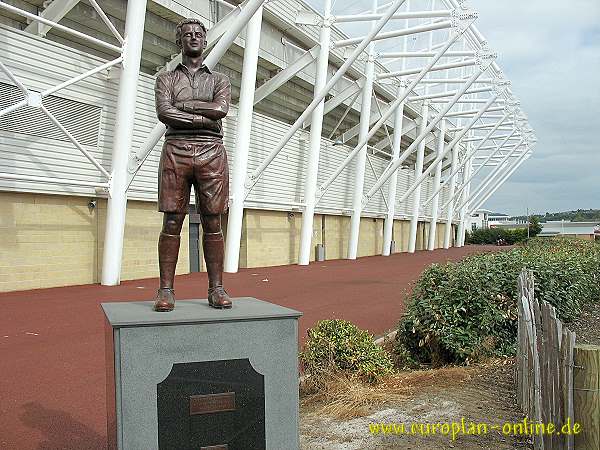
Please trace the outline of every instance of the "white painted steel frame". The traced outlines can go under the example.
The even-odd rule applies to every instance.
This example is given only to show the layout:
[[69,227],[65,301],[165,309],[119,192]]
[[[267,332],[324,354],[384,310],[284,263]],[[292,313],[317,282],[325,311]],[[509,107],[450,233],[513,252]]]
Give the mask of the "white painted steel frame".
[[[432,202],[431,211],[432,211],[429,229],[429,234],[428,239],[427,248],[430,252],[435,249],[437,238],[437,223],[439,215],[439,193],[442,188],[435,189],[440,186],[442,171],[442,164],[437,164],[434,177],[433,186],[436,192],[432,197]],[[438,145],[436,155],[441,155],[444,151],[446,127],[446,120],[442,120],[440,124],[440,130],[438,138]]]
[[[408,252],[413,254],[416,250],[416,245],[420,208],[420,201],[421,187],[420,184],[414,190],[409,230]],[[416,161],[414,167],[414,171],[415,177],[420,176],[423,172],[425,153],[425,140],[421,139],[417,146],[417,150]],[[421,122],[418,129],[419,136],[426,136],[429,132],[425,131],[428,126],[430,101],[425,99],[422,103],[421,116]],[[399,201],[401,203],[407,199],[404,194]]]
[[327,94],[343,76],[366,48],[377,34],[406,0],[395,0],[388,10],[378,22],[373,26],[371,31],[356,48],[327,83],[323,90],[316,96],[306,109],[294,123],[267,157],[255,170],[250,176],[246,184],[249,193],[253,186],[257,183],[260,176],[268,166],[284,147],[291,138],[300,128],[303,123]]
[[[459,213],[459,222],[457,232],[457,242],[456,246],[460,247],[464,246],[465,239],[466,225],[468,218],[468,213],[466,204],[458,207]],[[463,178],[470,177],[472,170],[472,158],[466,158],[466,163],[465,167],[463,171]],[[470,193],[471,183],[463,180],[463,185],[466,187],[463,191],[463,198],[466,203],[470,197]],[[469,146],[467,143],[467,152]]]
[[[425,138],[440,124],[435,158],[398,201],[403,202],[414,191],[419,191],[424,180],[435,169],[434,194],[424,203],[414,201],[412,220],[419,208],[432,201],[432,221],[437,222],[437,200],[443,186],[450,183],[449,199],[441,209],[446,209],[444,247],[448,249],[452,222],[454,218],[454,198],[463,193],[461,230],[457,245],[463,242],[465,215],[474,204],[476,208],[493,194],[531,153],[528,147],[512,165],[506,163],[518,150],[519,144],[500,161],[490,177],[470,195],[469,182],[488,162],[492,161],[515,131],[499,146],[483,147],[484,142],[505,137],[492,134],[514,123],[489,112],[504,111],[506,107],[494,105],[511,99],[510,87],[499,93],[497,80],[501,80],[501,72],[484,38],[474,24],[477,14],[465,7],[463,1],[443,0],[448,9],[424,11],[397,12],[407,0],[397,0],[378,6],[376,0],[370,13],[348,16],[333,16],[331,10],[331,0],[326,0],[325,18],[316,17],[321,26],[320,43],[258,89],[255,85],[263,0],[248,0],[240,6],[231,5],[232,11],[210,30],[213,48],[205,60],[207,66],[213,68],[244,27],[248,26],[240,99],[232,184],[232,195],[225,270],[237,271],[239,257],[239,237],[245,199],[264,171],[297,131],[310,123],[311,135],[303,202],[304,210],[299,264],[308,264],[312,245],[312,227],[315,208],[327,189],[357,155],[353,211],[348,257],[353,258],[357,255],[361,211],[371,197],[390,179],[382,254],[389,254],[392,237],[398,168],[417,149],[417,168],[424,163]],[[1,111],[0,115],[39,101],[43,111],[110,181],[97,185],[108,188],[110,193],[102,277],[102,284],[119,283],[127,188],[138,170],[164,133],[165,125],[157,123],[144,144],[129,161],[129,154],[144,23],[138,19],[145,14],[146,0],[128,1],[125,37],[121,36],[95,1],[89,2],[123,47],[115,46],[56,23],[77,1],[69,0],[54,4],[40,17],[0,1],[0,8],[22,15],[42,25],[28,30],[44,34],[51,26],[123,56],[42,93],[40,99],[33,95],[1,64],[0,68],[29,98]],[[93,159],[41,104],[41,98],[95,73],[118,64],[123,65],[117,112],[117,123],[111,175]],[[263,162],[246,178],[247,156],[253,106],[309,65],[317,58],[317,77],[312,101]],[[323,116],[352,97],[356,98],[362,90],[363,97],[358,144],[330,177],[317,190],[317,180]],[[393,141],[386,127],[387,143],[392,146],[391,163],[368,192],[363,196],[364,172],[368,142],[395,113]],[[445,42],[419,52],[392,52],[376,54],[373,48],[375,41],[420,33],[431,33],[449,28],[452,36]],[[400,148],[405,101],[437,102],[451,96],[440,112],[428,123],[426,114],[415,139],[403,153]],[[372,87],[375,79],[392,81],[397,87],[398,97],[390,103],[370,129]],[[365,76],[325,103],[325,97],[367,48],[370,54]],[[374,58],[431,58],[424,67],[374,75]],[[334,23],[371,21],[371,31],[365,37],[342,39],[331,45],[331,30]],[[346,47],[358,43],[328,82],[327,74],[331,47]],[[459,164],[458,157],[461,140],[470,130],[491,128],[485,137],[470,137],[463,141],[482,140]],[[468,78],[424,79],[431,72],[475,65],[476,71]],[[391,19],[450,18],[416,26],[385,32],[380,32]],[[462,84],[459,90],[428,95],[416,92],[418,86]],[[445,119],[471,116],[467,126],[447,129]],[[494,149],[484,162],[472,173],[472,160],[484,149]],[[459,103],[484,103],[482,109],[453,112],[452,107]],[[447,180],[440,184],[443,162],[450,152],[452,162]],[[461,51],[449,50],[461,36],[470,46]],[[432,249],[435,242],[435,223],[431,223],[428,248]],[[464,95],[484,93],[492,90],[491,97],[464,99]],[[455,186],[458,172],[463,166],[463,183],[457,192]],[[437,63],[449,57],[473,57],[465,61]],[[456,134],[447,146],[444,141],[445,132]],[[494,125],[481,121],[486,119],[501,118]],[[492,78],[478,78],[489,69]],[[414,250],[414,234],[411,226],[411,246]],[[47,182],[68,183],[68,180],[51,180]],[[414,76],[400,81],[394,78]],[[468,88],[484,83],[482,88]]]
[[[49,88],[41,92],[29,91],[8,68],[4,63],[0,62],[0,69],[25,95],[24,99],[0,111],[0,117],[15,111],[23,107],[28,106],[40,109],[49,119],[98,170],[106,178],[107,182],[95,184],[92,186],[104,189],[111,194],[113,182],[113,176],[94,158],[60,122],[43,104],[43,100],[56,92],[109,68],[123,63],[124,58],[125,46],[117,47],[59,24],[43,16],[38,16],[8,4],[0,2],[0,7],[29,19],[34,23],[44,24],[44,35],[52,26],[80,38],[103,46],[117,52],[121,55],[117,58]],[[63,180],[59,183],[56,178],[48,183],[78,186],[90,185],[76,180]],[[19,180],[19,175],[0,173],[0,178]],[[53,18],[60,19],[61,14],[52,8],[49,13]],[[107,17],[96,3],[95,8],[99,15]],[[22,181],[31,181],[37,177],[23,176]],[[121,44],[125,43],[115,28],[116,35]]]
[[[451,247],[452,231],[452,225],[454,214],[454,205],[451,201],[446,210],[444,237],[443,246],[445,250]],[[449,193],[450,198],[454,197],[455,188],[457,179],[456,168],[458,164],[459,150],[459,146],[455,146],[452,150],[451,161],[451,170],[452,174],[449,179],[450,180]]]
[[[452,195],[442,207],[444,209],[449,206],[450,203],[461,193],[464,188],[464,184]],[[509,139],[505,139],[502,143],[497,146],[492,154],[487,158],[486,163],[495,155],[503,149],[507,143]],[[473,172],[470,176],[465,179],[466,183],[470,182],[479,172],[482,168],[478,168],[477,170]],[[460,165],[451,173],[456,174],[460,168]],[[466,161],[465,159],[461,165],[465,165]],[[513,134],[517,132],[516,128],[513,132]],[[475,151],[470,155],[473,156]]]
[[55,22],[36,15],[23,10],[3,2],[0,2],[0,8],[11,12],[18,15],[23,16],[33,21],[40,22],[51,27],[55,28],[79,38],[85,41],[88,41],[104,48],[118,53],[122,53],[122,48],[93,37],[59,24]]
[[[488,176],[477,188],[470,197],[468,193],[464,197],[462,202],[460,206],[461,208],[479,197],[481,193],[483,193],[487,186],[491,184],[491,182],[498,178],[498,176],[502,171],[509,159],[519,150],[521,146],[525,139],[521,139],[521,141],[508,153],[504,157],[501,161],[492,171]],[[468,190],[469,181],[465,184],[467,185],[466,190]]]
[[[393,234],[393,230],[395,215],[396,196],[398,180],[398,171],[396,171],[389,180],[388,191],[387,212],[384,224],[382,255],[388,257],[391,253],[391,245]],[[396,161],[400,158],[403,122],[404,118],[404,101],[398,107],[395,114],[395,119],[394,128],[395,132],[393,136],[392,154],[391,163]],[[403,97],[407,86],[406,81],[401,81],[398,85],[398,97]]]
[[[389,180],[388,191],[387,212],[384,224],[382,251],[382,256],[389,256],[392,252],[392,243],[394,227],[396,197],[398,181],[398,171],[396,171]],[[398,106],[395,113],[391,163],[393,163],[399,159],[401,150],[401,142],[403,134],[403,127],[405,103],[403,100]],[[398,98],[406,98],[409,94],[405,92],[409,85],[408,81],[404,79],[398,80],[397,95]],[[403,52],[406,52],[408,48],[408,36],[403,39]],[[404,69],[406,65],[406,59],[402,59],[402,68]],[[410,0],[406,1],[407,10],[410,10]],[[408,17],[404,26],[408,28]]]
[[[41,16],[56,23],[66,15],[80,0],[54,0],[41,12]],[[27,32],[36,34],[40,36],[45,37],[47,33],[51,28],[51,26],[37,21],[33,21],[23,30]]]
[[[386,112],[370,130],[365,140],[361,140],[358,144],[349,154],[341,165],[326,180],[319,189],[318,195],[321,199],[328,188],[335,180],[349,163],[351,162],[363,145],[368,142],[391,116],[394,112],[406,99],[409,94],[420,81],[428,72],[430,68],[435,64],[460,36],[457,32],[454,37],[447,41],[445,45],[440,49],[436,55],[414,80],[412,80],[402,96],[393,101]],[[397,170],[405,159],[409,156],[413,149],[409,147],[411,152],[405,151],[401,157],[392,165],[386,171],[382,176],[387,176],[386,181],[391,174]],[[426,132],[428,133],[434,128],[435,124]],[[374,192],[382,186],[378,185]],[[419,141],[425,138],[425,134],[420,139]],[[448,110],[450,109],[452,105],[448,105]]]
[[[438,123],[443,119],[454,104],[485,69],[479,68],[456,94],[448,105],[432,119],[428,126],[424,129],[408,148],[405,153],[409,154],[413,152]],[[427,168],[402,196],[398,202],[404,201],[423,181],[428,174],[435,168],[435,164],[439,163],[451,149],[455,145],[457,145],[460,140],[466,133],[470,127],[468,126],[460,132],[447,147],[442,155],[438,156],[434,162]],[[388,170],[380,177],[374,185],[364,197],[364,204],[368,202],[378,188],[385,183],[393,171],[397,170],[400,164],[397,162],[390,166]],[[470,124],[474,124],[485,112],[493,102],[496,96],[492,96],[471,121]]]
[[481,200],[474,204],[469,210],[469,215],[479,208],[488,200],[490,196],[494,194],[506,181],[531,155],[531,152],[526,152],[515,161],[506,172],[502,175],[500,179],[487,193],[482,196]]
[[[416,249],[416,244],[420,212],[421,196],[421,185],[415,191],[413,196],[412,213],[410,220],[408,250],[409,253],[414,253]],[[426,128],[429,117],[431,101],[427,96],[430,87],[426,85],[422,102],[421,117],[421,122],[419,128],[419,133],[423,133]],[[417,148],[417,154],[414,169],[415,176],[420,175],[423,171],[425,155],[425,149],[426,143],[423,139]],[[431,51],[433,44],[433,33],[429,33],[427,47],[426,51]],[[408,71],[404,70],[399,72],[399,76],[414,74],[416,71]],[[431,72],[445,69],[439,69],[444,66],[434,66],[428,71]],[[432,0],[432,10],[435,6],[435,0]],[[416,69],[417,74],[422,69]],[[447,67],[449,69],[454,67]]]

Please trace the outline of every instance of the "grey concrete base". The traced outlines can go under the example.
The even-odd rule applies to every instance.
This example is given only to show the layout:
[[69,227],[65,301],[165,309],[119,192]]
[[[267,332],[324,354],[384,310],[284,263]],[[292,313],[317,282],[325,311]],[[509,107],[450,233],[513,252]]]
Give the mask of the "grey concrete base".
[[272,450],[298,450],[298,334],[297,321],[302,313],[253,298],[235,298],[232,310],[217,310],[209,307],[206,300],[178,301],[175,311],[168,313],[152,312],[152,302],[122,302],[101,304],[106,316],[106,342],[108,394],[107,399],[110,448],[122,450],[158,450],[158,430],[156,386],[168,376],[174,363],[199,362],[248,358],[254,369],[265,377],[265,418],[266,448]]

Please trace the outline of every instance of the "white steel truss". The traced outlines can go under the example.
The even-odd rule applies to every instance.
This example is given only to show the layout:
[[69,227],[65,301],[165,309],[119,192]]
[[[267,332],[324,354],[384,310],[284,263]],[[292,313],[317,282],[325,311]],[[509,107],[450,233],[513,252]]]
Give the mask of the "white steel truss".
[[[348,259],[358,256],[360,220],[364,208],[375,195],[383,194],[386,207],[382,255],[390,255],[396,206],[413,197],[409,251],[415,251],[417,225],[426,205],[432,204],[427,250],[435,249],[437,219],[441,216],[445,222],[444,248],[451,246],[452,224],[459,218],[459,229],[455,244],[462,245],[467,216],[490,197],[531,154],[535,139],[506,80],[495,61],[496,56],[474,23],[479,15],[462,0],[432,0],[428,11],[412,9],[410,0],[394,0],[381,5],[374,0],[370,11],[353,15],[334,15],[331,0],[325,0],[324,16],[308,9],[297,14],[296,25],[318,27],[319,39],[286,67],[258,87],[256,83],[264,0],[245,0],[241,5],[232,5],[224,0],[213,0],[230,7],[228,13],[211,28],[207,37],[209,52],[204,63],[213,69],[245,27],[246,33],[231,191],[225,271],[238,271],[240,240],[245,201],[267,168],[300,129],[311,127],[302,200],[298,205],[303,213],[298,264],[307,265],[310,260],[315,210],[328,189],[351,163],[355,163]],[[109,193],[109,201],[102,276],[102,284],[117,284],[120,278],[124,223],[128,189],[137,173],[167,129],[158,122],[141,147],[132,152],[132,130],[144,24],[146,0],[128,0],[125,32],[122,37],[96,0],[87,0],[119,44],[115,45],[57,23],[79,0],[56,0],[38,16],[0,1],[0,8],[33,20],[25,31],[44,36],[52,27],[119,56],[100,66],[40,93],[29,91],[1,61],[0,69],[23,93],[24,99],[0,111],[0,117],[24,106],[38,107],[52,121],[104,176],[105,181],[98,185]],[[106,170],[44,106],[42,101],[50,94],[113,66],[120,66],[121,74],[111,171]],[[247,175],[250,136],[254,107],[310,66],[314,68],[315,80],[312,100],[255,169]],[[319,185],[318,172],[324,116],[339,107],[347,108],[328,138],[333,138],[361,96],[360,124],[341,133],[341,143],[357,140],[341,164]],[[406,164],[415,165],[415,181],[396,199],[398,170]],[[336,24],[351,23],[365,24],[364,36],[341,38]],[[389,164],[378,177],[368,154],[369,148],[389,159]],[[407,48],[408,37],[428,33],[429,45],[421,50]],[[402,39],[401,51],[377,52],[376,42]],[[485,167],[494,166],[492,171],[476,189],[471,190],[471,182]],[[420,118],[406,123],[406,114],[412,103],[420,104]],[[433,193],[423,202],[420,197],[423,183],[433,177]],[[365,193],[364,182],[367,163],[377,179]],[[377,91],[391,93],[389,103],[380,104]],[[44,182],[77,185],[77,181],[46,178]],[[33,177],[0,174],[2,178],[27,180]],[[449,193],[440,209],[440,194],[446,185]],[[400,70],[390,70],[395,61],[401,61]],[[361,59],[367,61],[362,70],[355,68]],[[351,81],[342,89],[338,90],[341,80]],[[462,68],[463,74],[457,78],[453,71]],[[403,149],[403,137],[412,141]],[[166,66],[171,67],[181,59],[175,58]],[[423,20],[414,26],[408,22],[416,19]],[[506,147],[516,137],[520,143]],[[337,69],[330,75],[330,66]]]

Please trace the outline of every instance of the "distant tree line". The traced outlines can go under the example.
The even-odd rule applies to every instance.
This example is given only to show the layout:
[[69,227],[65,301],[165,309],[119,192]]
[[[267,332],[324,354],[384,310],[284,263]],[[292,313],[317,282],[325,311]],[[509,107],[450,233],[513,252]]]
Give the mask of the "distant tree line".
[[[577,222],[600,221],[600,209],[580,209],[576,210],[552,213],[548,212],[544,214],[535,214],[530,217],[537,217],[540,222],[557,221],[565,220],[566,221]],[[526,216],[520,216],[515,218],[526,220]]]

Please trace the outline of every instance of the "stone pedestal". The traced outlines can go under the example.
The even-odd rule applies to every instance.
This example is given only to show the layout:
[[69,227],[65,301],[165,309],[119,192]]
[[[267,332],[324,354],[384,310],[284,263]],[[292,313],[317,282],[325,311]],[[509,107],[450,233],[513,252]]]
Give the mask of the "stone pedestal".
[[235,298],[232,310],[217,310],[209,307],[206,300],[178,300],[175,311],[168,313],[157,313],[152,310],[152,302],[119,302],[102,304],[106,319],[107,397],[109,448],[121,450],[260,450],[298,450],[298,320],[300,312],[252,298]]

